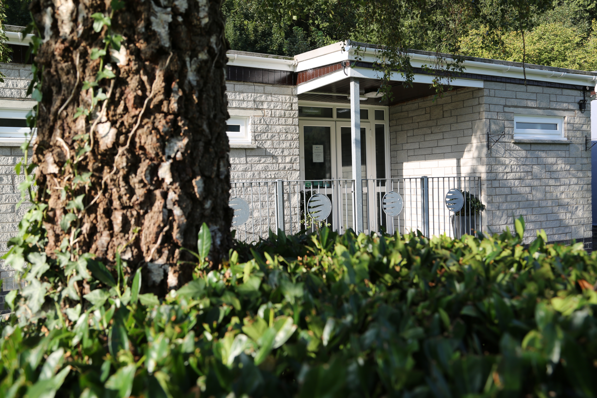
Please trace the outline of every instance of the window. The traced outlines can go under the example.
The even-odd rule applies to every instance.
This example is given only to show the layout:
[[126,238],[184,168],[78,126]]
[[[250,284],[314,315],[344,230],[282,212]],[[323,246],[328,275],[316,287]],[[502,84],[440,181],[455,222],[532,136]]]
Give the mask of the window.
[[21,109],[0,109],[0,144],[7,145],[20,145],[25,140],[25,134],[30,134],[31,130],[27,127],[26,116],[29,111]]
[[300,106],[299,109],[299,117],[308,117],[329,118],[333,118],[333,108],[308,107]]
[[565,140],[563,128],[563,118],[559,117],[540,117],[515,116],[514,139],[521,139],[552,140]]
[[[351,112],[350,108],[337,108],[336,111],[337,115],[335,116],[340,119],[350,119],[351,117]],[[366,109],[360,109],[360,116],[361,120],[368,120],[369,117],[368,114],[369,111]]]
[[250,134],[249,117],[231,117],[227,122],[227,133],[229,140],[231,146],[238,145],[248,145],[252,144]]

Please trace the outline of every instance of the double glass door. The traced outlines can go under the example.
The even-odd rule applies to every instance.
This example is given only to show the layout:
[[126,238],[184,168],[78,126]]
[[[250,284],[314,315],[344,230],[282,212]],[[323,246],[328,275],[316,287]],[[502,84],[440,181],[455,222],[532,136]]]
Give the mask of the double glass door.
[[[355,202],[353,177],[352,146],[350,122],[302,121],[299,123],[301,132],[301,172],[306,188],[327,188],[326,193],[332,202],[332,213],[328,221],[334,228],[342,233],[349,228],[355,228],[356,223],[354,211]],[[388,165],[386,153],[387,134],[385,124],[379,123],[361,122],[361,173],[363,192],[362,204],[363,208],[363,227],[369,231],[385,229],[386,221],[378,205],[385,192],[385,181]]]

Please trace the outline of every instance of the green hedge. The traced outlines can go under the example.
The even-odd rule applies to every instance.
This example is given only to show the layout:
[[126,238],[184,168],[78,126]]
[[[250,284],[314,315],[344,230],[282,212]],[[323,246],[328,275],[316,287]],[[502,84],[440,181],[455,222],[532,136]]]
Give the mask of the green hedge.
[[[521,244],[524,222],[516,220],[517,233],[480,239],[468,236],[456,241],[445,237],[427,239],[421,236],[385,237],[348,234],[339,236],[324,228],[315,235],[275,236],[254,246],[241,245],[219,272],[198,267],[197,279],[159,302],[155,296],[138,294],[139,273],[126,289],[120,287],[119,277],[96,265],[91,271],[94,277],[113,287],[88,293],[82,305],[64,311],[47,312],[46,318],[34,323],[13,315],[0,325],[0,396],[143,397],[495,397],[537,396],[590,397],[597,395],[597,324],[595,320],[597,256],[587,255],[580,244],[570,246],[548,245],[543,233],[527,249]],[[24,305],[17,296],[9,298],[14,305]]]

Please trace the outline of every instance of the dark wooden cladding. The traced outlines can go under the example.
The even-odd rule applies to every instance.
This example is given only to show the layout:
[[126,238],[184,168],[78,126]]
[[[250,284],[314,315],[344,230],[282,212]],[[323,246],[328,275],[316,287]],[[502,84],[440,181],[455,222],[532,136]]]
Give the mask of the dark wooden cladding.
[[270,69],[252,68],[227,65],[227,81],[232,81],[267,84],[284,85],[289,85],[293,86],[296,85],[296,73],[291,71],[269,70]]
[[298,74],[297,80],[297,84],[300,84],[334,72],[339,70],[343,68],[341,63],[334,64],[325,66],[300,72]]
[[28,55],[30,51],[28,46],[11,44],[7,44],[11,51],[9,55],[10,60],[9,63],[32,64],[32,61]]

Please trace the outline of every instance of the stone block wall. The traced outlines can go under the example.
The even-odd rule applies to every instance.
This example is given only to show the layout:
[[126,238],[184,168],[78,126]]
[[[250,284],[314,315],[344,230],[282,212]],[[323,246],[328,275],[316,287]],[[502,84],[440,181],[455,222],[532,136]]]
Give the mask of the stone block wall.
[[0,64],[0,71],[4,76],[4,82],[0,82],[0,99],[23,99],[27,98],[26,92],[32,75],[31,72],[31,66],[23,64]]
[[[6,253],[8,249],[7,244],[8,240],[14,236],[18,230],[18,224],[26,210],[26,206],[17,209],[16,205],[21,197],[18,186],[22,181],[22,177],[16,175],[14,168],[22,157],[22,152],[19,146],[4,146],[0,141],[0,256]],[[29,109],[34,105],[27,98],[26,91],[31,79],[31,66],[23,64],[0,64],[0,71],[4,76],[4,82],[0,82],[0,109]],[[3,310],[5,294],[14,288],[13,272],[5,266],[3,260],[0,260],[0,277],[3,283],[0,293],[0,310]]]
[[[237,238],[248,241],[257,240],[261,237],[266,237],[270,229],[276,232],[275,199],[275,179],[296,180],[300,179],[298,105],[298,98],[295,87],[288,86],[227,82],[228,111],[231,117],[249,117],[252,145],[237,146],[231,145],[230,157],[231,163],[232,197],[241,197],[249,202],[250,214],[248,221],[241,226],[236,227]],[[285,214],[286,227],[297,228],[297,221],[288,209]],[[291,202],[293,207],[298,207],[295,195],[287,194],[287,200]],[[286,193],[292,188],[286,183]],[[241,185],[237,182],[252,182]]]
[[253,145],[241,147],[231,146],[230,158],[232,166],[231,171],[231,180],[236,181],[257,181],[281,179],[290,180],[299,178],[299,137],[298,114],[298,98],[295,87],[289,86],[275,86],[271,85],[228,82],[227,86],[228,108],[231,117],[238,116],[250,117],[251,134]]
[[[399,224],[404,227],[403,231],[422,229],[421,194],[418,181],[410,178],[424,176],[441,178],[434,178],[429,181],[430,215],[431,234],[447,234],[454,237],[451,214],[444,205],[444,197],[451,188],[458,188],[476,195],[480,192],[482,202],[487,203],[485,196],[486,180],[484,124],[483,116],[484,106],[482,102],[485,93],[483,89],[466,88],[446,92],[439,98],[427,97],[403,103],[390,107],[390,132],[391,174],[393,178],[404,178],[402,191],[405,207]],[[476,229],[485,227],[482,216],[465,221],[476,225]],[[476,180],[461,177],[481,177],[481,183]]]
[[[482,178],[482,201],[487,207],[482,218],[483,230],[498,233],[509,227],[513,229],[513,217],[524,216],[527,227],[525,241],[532,242],[538,230],[544,229],[551,242],[584,241],[587,249],[592,239],[591,188],[591,153],[584,150],[584,136],[590,136],[590,108],[583,114],[578,109],[578,101],[583,98],[580,91],[527,85],[485,82],[484,89],[463,89],[452,91],[435,100],[431,96],[390,107],[390,122],[392,177],[443,176],[477,176]],[[564,117],[565,143],[514,141],[514,115],[537,116],[557,116]],[[505,135],[491,150],[487,149],[487,131],[495,138],[503,131]]]
[[[592,241],[591,151],[584,151],[584,138],[590,135],[590,108],[583,113],[578,110],[578,101],[583,98],[581,91],[554,88],[487,82],[483,102],[485,106],[484,118],[493,135],[505,131],[505,137],[491,149],[487,157],[487,186],[488,206],[486,217],[488,230],[498,232],[513,224],[513,217],[524,216],[527,228],[526,241],[534,240],[537,230],[545,230],[549,240],[567,242],[573,240],[585,242],[587,249]],[[514,114],[530,116],[563,116],[566,142],[561,144],[521,141],[514,141]]]

